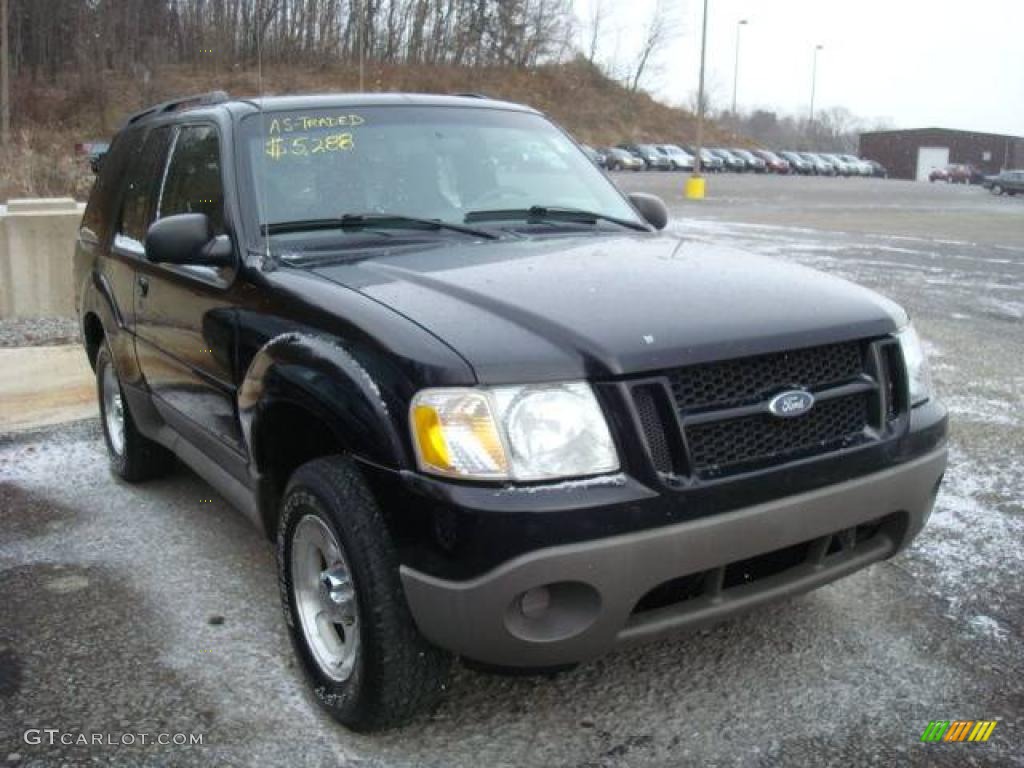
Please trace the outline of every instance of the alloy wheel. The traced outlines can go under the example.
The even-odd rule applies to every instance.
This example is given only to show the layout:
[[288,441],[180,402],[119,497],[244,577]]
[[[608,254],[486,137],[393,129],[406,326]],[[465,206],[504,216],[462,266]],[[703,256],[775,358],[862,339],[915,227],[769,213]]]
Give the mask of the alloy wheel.
[[291,582],[297,614],[306,643],[322,673],[334,681],[346,681],[351,675],[357,659],[360,639],[358,607],[352,573],[335,535],[320,517],[307,513],[296,525],[291,544]]

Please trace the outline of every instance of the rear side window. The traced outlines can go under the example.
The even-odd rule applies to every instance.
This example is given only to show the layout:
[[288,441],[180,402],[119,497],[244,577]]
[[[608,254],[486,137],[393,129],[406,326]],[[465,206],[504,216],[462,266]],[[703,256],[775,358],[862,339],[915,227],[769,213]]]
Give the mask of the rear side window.
[[82,226],[101,242],[105,243],[109,241],[110,231],[114,219],[123,177],[130,159],[134,156],[141,140],[141,131],[128,129],[116,135],[108,152],[104,157],[101,169],[92,189],[84,216]]
[[224,234],[223,207],[223,195],[218,136],[213,126],[186,126],[179,131],[173,143],[171,154],[159,203],[159,218],[184,213],[205,213],[210,219],[215,234]]
[[121,210],[121,214],[117,230],[118,237],[129,242],[138,249],[142,248],[146,233],[154,215],[154,200],[159,184],[171,130],[165,126],[152,131],[146,139],[129,173]]

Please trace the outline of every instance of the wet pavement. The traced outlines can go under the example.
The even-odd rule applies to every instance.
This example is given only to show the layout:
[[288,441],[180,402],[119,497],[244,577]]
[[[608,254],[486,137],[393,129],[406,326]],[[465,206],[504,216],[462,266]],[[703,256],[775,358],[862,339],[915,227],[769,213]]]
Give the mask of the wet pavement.
[[[271,547],[199,479],[186,470],[140,487],[118,483],[109,473],[95,420],[0,439],[0,765],[116,764],[121,765],[585,766],[1024,765],[1024,589],[1024,199],[993,199],[979,190],[864,180],[724,178],[709,182],[711,198],[698,205],[681,200],[682,176],[637,173],[620,179],[624,187],[662,193],[673,209],[673,229],[697,241],[724,242],[834,272],[882,291],[907,306],[930,349],[936,386],[953,411],[951,466],[930,525],[906,553],[835,584],[700,632],[622,651],[552,678],[500,677],[458,667],[439,709],[403,729],[367,737],[346,732],[318,712],[294,663],[280,614]],[[202,745],[25,743],[27,729],[55,729],[70,734],[202,735]],[[923,744],[918,739],[930,720],[999,720],[987,744]]]

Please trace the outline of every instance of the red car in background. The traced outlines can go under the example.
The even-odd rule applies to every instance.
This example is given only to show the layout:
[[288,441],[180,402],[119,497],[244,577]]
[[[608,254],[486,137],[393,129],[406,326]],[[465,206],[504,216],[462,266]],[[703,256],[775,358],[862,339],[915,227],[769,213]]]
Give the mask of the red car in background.
[[771,151],[760,149],[752,150],[753,154],[765,161],[767,168],[770,172],[782,174],[788,174],[791,170],[789,162]]
[[949,183],[976,184],[981,182],[984,177],[980,171],[972,166],[967,164],[951,164],[943,167],[933,169],[929,175],[929,182],[942,181]]

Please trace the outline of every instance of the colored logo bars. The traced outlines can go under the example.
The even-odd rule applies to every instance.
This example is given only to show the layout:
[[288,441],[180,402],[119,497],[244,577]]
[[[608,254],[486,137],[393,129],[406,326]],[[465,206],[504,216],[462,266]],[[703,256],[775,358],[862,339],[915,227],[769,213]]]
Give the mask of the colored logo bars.
[[968,741],[975,742],[983,742],[988,741],[998,721],[931,721],[920,737],[921,742],[935,742],[939,741],[956,742]]

